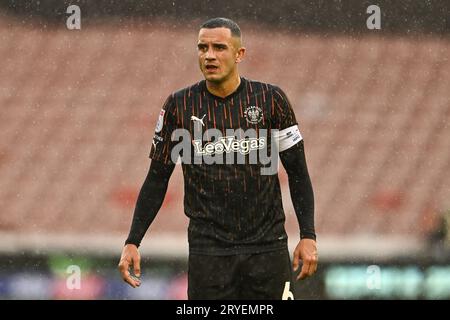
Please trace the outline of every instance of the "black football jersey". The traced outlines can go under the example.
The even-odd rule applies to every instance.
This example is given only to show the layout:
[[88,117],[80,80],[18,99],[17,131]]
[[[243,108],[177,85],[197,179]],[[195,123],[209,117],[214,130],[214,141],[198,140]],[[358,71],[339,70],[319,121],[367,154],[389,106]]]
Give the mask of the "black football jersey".
[[220,255],[263,252],[285,248],[287,244],[287,237],[284,226],[285,220],[277,171],[278,161],[278,152],[284,151],[302,140],[291,104],[282,90],[276,86],[242,78],[239,87],[231,94],[223,99],[208,92],[205,80],[169,95],[160,113],[153,138],[150,158],[167,164],[181,162],[184,179],[184,205],[185,213],[190,219],[188,231],[190,253]]

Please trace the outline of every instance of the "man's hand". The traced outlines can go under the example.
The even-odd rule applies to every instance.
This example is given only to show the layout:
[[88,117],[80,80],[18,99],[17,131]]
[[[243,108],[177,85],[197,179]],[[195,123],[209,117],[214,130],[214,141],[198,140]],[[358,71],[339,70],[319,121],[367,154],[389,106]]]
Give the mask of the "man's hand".
[[300,274],[297,276],[297,280],[302,280],[309,276],[313,275],[317,271],[318,258],[317,249],[315,240],[305,238],[305,239],[300,240],[294,252],[293,267],[294,271],[297,271],[299,266],[299,260],[302,260],[303,264]]
[[[118,268],[121,274],[123,280],[129,284],[134,288],[138,287],[141,283],[139,279],[140,275],[140,255],[137,247],[133,244],[128,244],[124,246],[119,264],[118,263]],[[130,273],[128,268],[133,267],[133,272],[136,277],[133,277]]]

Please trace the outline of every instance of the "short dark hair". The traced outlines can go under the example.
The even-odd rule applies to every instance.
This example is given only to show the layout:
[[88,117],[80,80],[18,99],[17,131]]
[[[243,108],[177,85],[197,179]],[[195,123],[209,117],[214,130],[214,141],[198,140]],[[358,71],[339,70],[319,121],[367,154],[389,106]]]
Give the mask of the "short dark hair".
[[200,28],[205,28],[209,29],[218,28],[222,27],[227,28],[231,31],[232,36],[239,37],[241,37],[241,32],[240,28],[237,23],[228,18],[216,17],[218,18],[213,18],[208,20],[201,25]]

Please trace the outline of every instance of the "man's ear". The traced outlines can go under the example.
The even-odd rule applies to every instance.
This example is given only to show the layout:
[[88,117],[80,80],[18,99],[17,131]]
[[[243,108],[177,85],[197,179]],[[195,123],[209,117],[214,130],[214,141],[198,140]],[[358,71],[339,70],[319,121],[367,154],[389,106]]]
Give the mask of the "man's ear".
[[237,52],[236,55],[236,63],[239,63],[244,59],[246,50],[244,47],[240,47]]

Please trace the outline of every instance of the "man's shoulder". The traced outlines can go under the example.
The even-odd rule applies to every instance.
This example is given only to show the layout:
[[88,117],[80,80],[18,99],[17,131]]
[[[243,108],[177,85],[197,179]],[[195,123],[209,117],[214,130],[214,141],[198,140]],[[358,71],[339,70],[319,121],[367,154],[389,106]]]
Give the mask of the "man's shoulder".
[[178,98],[183,98],[187,96],[189,96],[193,94],[198,93],[201,91],[203,81],[200,81],[198,82],[183,88],[177,90],[171,93],[171,97],[175,99]]
[[271,92],[282,92],[281,88],[276,84],[261,81],[245,78],[245,82],[246,80],[248,82],[250,86],[255,87],[261,87]]

